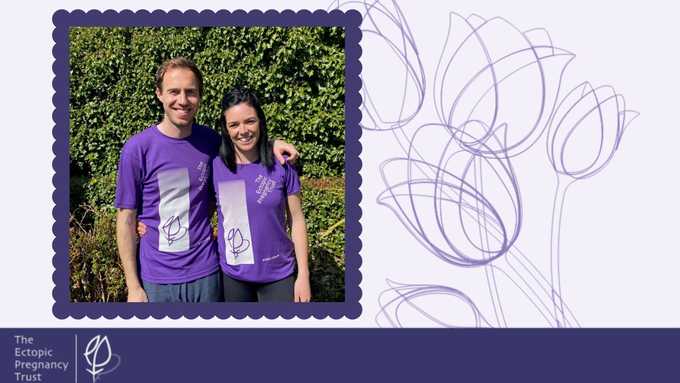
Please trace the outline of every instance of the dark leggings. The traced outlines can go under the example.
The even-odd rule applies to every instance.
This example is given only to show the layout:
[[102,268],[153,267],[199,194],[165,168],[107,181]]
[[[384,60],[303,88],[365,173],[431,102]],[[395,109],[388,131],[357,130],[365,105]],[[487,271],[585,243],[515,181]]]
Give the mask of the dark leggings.
[[226,302],[293,302],[295,274],[281,280],[267,283],[259,283],[242,281],[230,277],[223,273],[223,281],[224,297]]

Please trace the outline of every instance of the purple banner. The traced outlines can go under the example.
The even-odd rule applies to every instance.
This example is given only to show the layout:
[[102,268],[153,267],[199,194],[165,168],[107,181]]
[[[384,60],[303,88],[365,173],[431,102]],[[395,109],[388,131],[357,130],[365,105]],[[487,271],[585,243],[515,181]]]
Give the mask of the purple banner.
[[680,342],[680,332],[668,330],[464,330],[294,329],[234,329],[2,329],[3,367],[0,371],[0,382],[163,382],[244,381],[252,382],[289,380],[323,382],[381,381],[418,382],[455,381],[465,378],[475,381],[536,381],[547,382],[570,381],[672,381],[677,375],[674,353],[669,351]]

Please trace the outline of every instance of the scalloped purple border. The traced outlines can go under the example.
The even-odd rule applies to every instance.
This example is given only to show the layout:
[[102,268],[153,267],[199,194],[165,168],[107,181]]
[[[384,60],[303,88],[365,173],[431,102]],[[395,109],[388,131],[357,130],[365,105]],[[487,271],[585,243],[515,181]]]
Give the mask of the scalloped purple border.
[[[72,318],[81,319],[86,316],[91,319],[103,317],[112,319],[118,316],[127,319],[132,317],[143,318],[204,318],[265,318],[273,319],[280,316],[285,319],[296,317],[306,319],[312,316],[318,319],[329,317],[356,319],[362,311],[359,301],[362,293],[359,284],[362,278],[359,268],[361,264],[359,235],[362,229],[359,220],[361,213],[359,205],[362,197],[359,188],[362,179],[359,173],[362,164],[359,155],[361,151],[359,123],[361,119],[360,72],[361,15],[355,11],[280,11],[200,11],[136,11],[73,11],[57,10],[53,16],[54,30],[52,36],[55,43],[52,51],[55,59],[52,68],[55,75],[52,83],[55,93],[53,97],[55,126],[53,130],[55,159],[52,164],[55,171],[53,199],[55,203],[53,233],[54,264],[53,314],[60,319]],[[284,303],[280,304],[217,303],[203,304],[139,304],[117,303],[70,303],[68,258],[69,170],[68,131],[69,127],[69,92],[68,33],[69,27],[82,26],[154,26],[257,26],[339,26],[345,28],[345,120],[346,128],[345,159],[346,187],[345,272],[345,302],[329,303],[315,302],[307,304]]]

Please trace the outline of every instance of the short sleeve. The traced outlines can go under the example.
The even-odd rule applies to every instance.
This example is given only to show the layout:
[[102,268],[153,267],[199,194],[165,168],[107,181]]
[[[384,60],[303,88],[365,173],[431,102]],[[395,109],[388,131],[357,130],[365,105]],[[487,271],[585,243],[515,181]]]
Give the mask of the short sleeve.
[[292,164],[286,163],[284,166],[285,173],[285,177],[284,182],[285,183],[286,195],[291,195],[300,193],[300,189],[301,189],[299,176],[297,170]]
[[141,202],[142,174],[142,168],[139,153],[135,150],[135,146],[128,142],[123,148],[119,161],[117,179],[115,201],[115,208],[138,209]]

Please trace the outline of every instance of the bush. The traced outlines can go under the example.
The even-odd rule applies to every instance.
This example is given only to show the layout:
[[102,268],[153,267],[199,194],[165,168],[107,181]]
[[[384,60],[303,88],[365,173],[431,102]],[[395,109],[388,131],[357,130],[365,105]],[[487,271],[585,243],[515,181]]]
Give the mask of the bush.
[[[81,217],[80,222],[72,216],[69,230],[70,240],[69,256],[70,274],[71,300],[75,302],[102,302],[125,301],[127,296],[125,288],[125,279],[117,252],[115,237],[115,212],[111,209],[83,208],[78,212]],[[87,225],[82,222],[89,220],[93,224]]]
[[302,183],[302,194],[303,208],[308,234],[311,284],[314,301],[345,301],[345,290],[344,227],[345,212],[344,197],[344,178],[331,179],[315,180],[304,179]]
[[[70,262],[71,300],[75,302],[98,302],[125,301],[127,296],[124,276],[118,256],[115,239],[115,210],[111,208],[79,208],[76,213],[81,220],[71,219],[69,256]],[[308,234],[310,265],[310,274],[313,297],[313,301],[344,301],[345,294],[344,275],[344,180],[340,178],[321,180],[302,179],[303,204]]]
[[100,180],[114,177],[121,148],[128,138],[160,118],[163,113],[154,96],[154,73],[165,59],[180,55],[193,59],[203,72],[205,83],[201,109],[197,117],[198,123],[214,127],[223,93],[236,85],[247,86],[259,95],[267,117],[271,137],[279,137],[297,146],[304,155],[306,175],[313,177],[342,176],[344,167],[344,30],[336,27],[305,27],[283,28],[279,27],[151,28],[104,28],[83,27],[70,29],[70,149],[72,190],[82,190],[72,207],[77,208],[82,201],[95,206],[110,205],[114,200],[107,183]]

